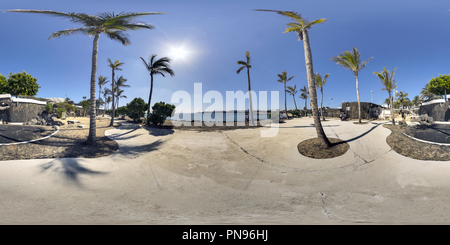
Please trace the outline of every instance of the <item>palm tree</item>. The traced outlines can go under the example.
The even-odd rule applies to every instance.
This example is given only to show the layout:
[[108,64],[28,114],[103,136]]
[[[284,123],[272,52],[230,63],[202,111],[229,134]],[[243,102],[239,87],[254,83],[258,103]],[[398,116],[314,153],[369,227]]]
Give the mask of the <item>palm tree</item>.
[[302,92],[300,96],[300,98],[304,99],[305,101],[305,105],[304,109],[305,111],[305,115],[306,117],[307,104],[307,100],[309,93],[309,91],[307,87],[305,85],[301,90],[300,88],[300,92]]
[[395,68],[390,73],[384,66],[384,70],[380,72],[374,72],[375,75],[379,78],[381,83],[383,87],[382,90],[388,91],[389,97],[389,104],[391,109],[392,125],[395,125],[394,115],[393,104],[393,90],[397,88],[396,81],[394,80]]
[[102,93],[103,93],[104,97],[104,100],[107,104],[109,108],[109,104],[111,101],[110,101],[108,103],[108,99],[106,98],[110,98],[110,100],[112,99],[109,97],[111,96],[107,96],[111,94],[111,89],[106,87],[105,87]]
[[101,91],[102,86],[108,83],[109,81],[107,80],[108,78],[101,75],[98,77],[99,93],[99,99],[101,98],[102,90]]
[[106,102],[108,106],[108,110],[110,108],[109,105],[109,103],[113,102],[112,101],[112,97],[110,96],[109,95],[106,99]]
[[321,95],[320,114],[321,112],[322,118],[325,122],[325,118],[323,112],[323,105],[322,107],[323,101],[323,86],[325,86],[327,80],[330,74],[326,74],[323,79],[320,73],[316,73],[315,78],[315,82],[317,87],[320,87]]
[[122,98],[128,98],[125,96],[120,95],[125,91],[120,89],[120,88],[125,87],[130,87],[130,85],[124,84],[128,81],[122,76],[121,76],[117,78],[116,84],[116,88],[117,106],[116,108],[120,107],[119,106],[119,97]]
[[406,104],[409,99],[409,97],[408,99],[409,94],[404,92],[399,91],[397,94],[397,100],[400,104],[401,105],[401,109],[404,109],[404,105]]
[[331,146],[330,142],[325,134],[319,117],[318,110],[316,89],[314,81],[314,76],[312,56],[311,49],[309,41],[309,30],[316,24],[323,23],[326,19],[319,19],[311,21],[305,20],[301,15],[296,12],[288,11],[266,10],[256,10],[259,11],[265,11],[274,12],[290,18],[295,22],[288,23],[284,33],[293,32],[297,34],[299,41],[303,40],[304,51],[305,55],[305,63],[311,100],[311,104],[314,121],[316,132],[323,148],[327,148]]
[[243,65],[235,72],[238,74],[244,69],[247,68],[248,85],[249,97],[249,110],[251,121],[252,126],[255,126],[253,115],[252,104],[251,89],[250,76],[249,69],[251,68],[250,61],[249,51],[247,51],[246,54],[246,61],[237,61],[238,66],[239,65]]
[[285,108],[286,118],[288,118],[287,109],[287,104],[286,91],[287,93],[286,86],[286,82],[287,82],[294,78],[297,75],[292,76],[289,78],[287,78],[287,71],[285,71],[280,74],[278,74],[276,75],[280,78],[276,81],[279,82],[280,82],[284,84],[285,103]]
[[150,87],[150,91],[148,104],[147,117],[147,125],[151,124],[150,123],[150,116],[151,102],[153,87],[153,75],[157,75],[159,74],[165,77],[165,74],[170,74],[168,75],[174,76],[174,71],[171,69],[169,64],[172,60],[167,57],[164,57],[157,60],[155,60],[155,59],[157,55],[153,54],[149,57],[149,61],[148,63],[141,57],[146,69],[150,72],[151,82]]
[[343,68],[351,70],[356,78],[356,86],[358,105],[358,118],[360,124],[361,122],[361,108],[360,103],[359,88],[359,84],[358,75],[359,71],[363,69],[369,60],[373,58],[374,57],[372,57],[367,60],[363,62],[362,62],[360,58],[360,54],[357,49],[354,46],[352,52],[348,51],[346,51],[342,53],[337,56],[331,58],[331,60],[342,66]]
[[[115,71],[118,70],[122,70],[120,67],[125,63],[118,61],[120,60],[115,60],[114,64],[109,58],[107,60],[109,64],[108,66],[111,67],[112,71],[112,85],[111,91],[116,91],[115,88],[115,79],[114,81]],[[113,92],[112,95],[112,114],[111,119],[110,126],[113,126],[114,122],[115,110],[115,97]]]
[[413,103],[414,107],[418,107],[417,106],[419,103],[420,98],[419,97],[417,94],[416,97],[415,95],[412,101],[412,105]]
[[384,103],[388,105],[389,109],[391,104],[391,99],[390,98],[386,98],[384,102]]
[[296,111],[298,111],[295,99],[295,94],[299,91],[296,89],[296,85],[293,86],[295,87],[287,86],[287,90],[286,91],[290,94],[288,95],[292,95],[293,97],[295,107]]
[[96,144],[96,115],[95,111],[96,107],[95,102],[95,84],[97,68],[98,44],[100,35],[104,33],[109,39],[120,42],[124,45],[129,45],[130,43],[123,31],[146,29],[154,29],[154,26],[146,23],[141,23],[133,22],[132,19],[141,16],[159,14],[163,13],[150,12],[126,13],[122,12],[118,14],[105,12],[94,15],[90,15],[82,13],[68,13],[46,10],[30,10],[16,9],[14,10],[6,10],[6,12],[13,12],[36,13],[51,15],[70,19],[69,22],[82,24],[83,28],[76,28],[68,29],[52,33],[48,39],[64,36],[68,36],[76,34],[84,34],[91,37],[94,36],[93,45],[90,90],[90,124],[88,140],[87,139],[88,144]]

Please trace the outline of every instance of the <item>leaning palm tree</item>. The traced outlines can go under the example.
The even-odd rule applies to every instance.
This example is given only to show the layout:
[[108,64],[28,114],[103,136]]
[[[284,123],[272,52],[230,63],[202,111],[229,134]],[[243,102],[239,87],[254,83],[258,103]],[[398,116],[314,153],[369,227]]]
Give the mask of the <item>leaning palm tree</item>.
[[110,95],[111,93],[111,89],[106,87],[105,87],[103,91],[102,90],[103,97],[104,95],[104,100],[106,103],[106,105],[109,105],[110,101],[109,103],[107,98],[110,98],[111,101],[111,97],[107,95]]
[[323,105],[322,107],[323,101],[323,86],[325,86],[327,80],[330,74],[329,73],[325,75],[323,79],[320,73],[316,73],[315,78],[315,82],[317,87],[320,87],[321,95],[321,97],[320,112],[322,116],[322,120],[326,121],[323,113]]
[[88,144],[96,144],[96,132],[95,93],[95,84],[97,68],[98,44],[100,35],[104,33],[109,39],[120,42],[124,45],[129,45],[130,43],[123,31],[146,29],[154,29],[154,26],[146,23],[141,23],[133,22],[132,19],[139,16],[161,14],[163,13],[150,12],[126,13],[122,12],[118,14],[105,12],[94,15],[90,15],[83,13],[68,13],[46,10],[30,10],[17,9],[13,10],[6,10],[6,12],[12,12],[35,13],[51,15],[59,17],[68,18],[69,22],[82,24],[83,28],[76,28],[68,29],[52,33],[49,39],[64,36],[68,36],[76,34],[83,34],[91,37],[94,36],[93,45],[91,74],[90,85],[90,124],[88,140],[87,139]]
[[304,51],[305,55],[305,63],[310,94],[311,100],[311,105],[314,121],[316,132],[319,139],[323,148],[327,148],[331,146],[330,142],[325,134],[319,117],[318,110],[317,100],[316,89],[314,81],[314,76],[312,56],[311,49],[309,41],[309,30],[316,24],[323,23],[326,19],[319,19],[311,21],[304,19],[301,15],[296,12],[288,11],[266,10],[260,10],[256,11],[265,11],[274,12],[290,18],[295,22],[288,23],[284,33],[291,32],[296,32],[299,41],[303,40]]
[[153,76],[158,74],[163,76],[164,78],[166,74],[170,74],[168,75],[174,76],[174,71],[171,69],[169,64],[172,60],[167,57],[165,57],[155,60],[157,55],[153,54],[149,57],[149,62],[147,62],[141,57],[140,57],[142,60],[146,69],[150,72],[151,82],[150,87],[150,91],[148,104],[147,115],[147,125],[151,124],[150,123],[150,116],[151,102],[153,87]]
[[[389,99],[386,100],[389,100],[389,105],[393,105],[393,90],[397,88],[396,81],[394,80],[394,76],[396,68],[394,68],[390,73],[384,66],[384,70],[380,72],[374,72],[375,75],[379,78],[381,83],[383,87],[382,90],[388,91]],[[394,113],[393,106],[390,106],[391,112],[390,112],[392,119],[392,125],[395,125]]]
[[300,98],[304,99],[305,101],[305,105],[304,109],[305,111],[305,115],[306,117],[307,104],[307,100],[309,93],[309,91],[307,87],[305,85],[301,90],[300,88],[300,92],[302,92],[300,96]]
[[117,98],[116,104],[116,108],[119,108],[119,99],[122,98],[128,98],[124,95],[121,94],[125,91],[123,90],[118,87],[116,87],[115,97]]
[[249,112],[252,126],[255,126],[253,115],[252,103],[251,90],[250,75],[249,71],[251,67],[250,62],[250,58],[248,50],[246,53],[246,61],[237,61],[238,66],[239,65],[242,65],[236,72],[238,75],[243,69],[247,68],[248,87],[249,99]]
[[107,60],[109,64],[108,66],[111,67],[112,71],[112,78],[111,91],[113,92],[112,95],[112,114],[111,119],[110,126],[113,126],[114,122],[115,110],[115,100],[114,91],[116,91],[115,88],[115,80],[114,78],[116,69],[117,70],[122,70],[120,67],[125,63],[118,61],[120,60],[115,60],[114,64],[109,58]]
[[108,78],[101,75],[98,77],[99,93],[99,100],[101,97],[101,95],[103,92],[101,89],[103,85],[107,84],[109,81],[107,80]]
[[286,118],[288,118],[287,109],[287,104],[286,91],[287,93],[286,86],[286,82],[287,82],[294,78],[297,75],[292,76],[289,78],[287,78],[287,71],[285,71],[280,74],[278,74],[276,75],[280,78],[276,81],[279,82],[280,82],[284,84],[285,103],[285,108]]
[[287,86],[287,90],[286,91],[290,94],[288,95],[292,95],[293,97],[295,107],[296,111],[298,111],[295,99],[295,94],[297,94],[298,90],[296,89],[296,85],[293,86],[295,87]]
[[360,54],[354,46],[352,52],[348,51],[346,51],[342,53],[337,56],[331,58],[331,60],[342,66],[342,67],[346,69],[351,70],[356,78],[356,89],[357,93],[358,109],[358,118],[360,124],[361,122],[361,108],[360,103],[359,88],[359,84],[358,75],[359,71],[363,69],[369,60],[373,58],[374,57],[372,57],[367,60],[363,62],[360,58]]
[[112,101],[112,97],[110,96],[109,95],[106,99],[106,102],[108,106],[108,110],[110,108],[109,103],[113,102]]

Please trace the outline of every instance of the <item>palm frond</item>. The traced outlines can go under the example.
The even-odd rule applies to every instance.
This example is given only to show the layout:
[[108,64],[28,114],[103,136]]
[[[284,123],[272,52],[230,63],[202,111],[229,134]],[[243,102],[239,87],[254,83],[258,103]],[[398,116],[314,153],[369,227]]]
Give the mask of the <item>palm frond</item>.
[[79,34],[84,34],[90,36],[91,36],[89,29],[81,28],[74,28],[72,29],[68,29],[56,32],[51,34],[48,40],[52,38],[59,38],[62,36],[69,36]]
[[112,31],[106,30],[105,33],[108,38],[115,41],[121,42],[122,44],[126,46],[130,44],[131,44],[126,34],[125,34],[121,31]]
[[236,72],[238,74],[245,68],[247,67],[245,66],[243,66],[239,68]]

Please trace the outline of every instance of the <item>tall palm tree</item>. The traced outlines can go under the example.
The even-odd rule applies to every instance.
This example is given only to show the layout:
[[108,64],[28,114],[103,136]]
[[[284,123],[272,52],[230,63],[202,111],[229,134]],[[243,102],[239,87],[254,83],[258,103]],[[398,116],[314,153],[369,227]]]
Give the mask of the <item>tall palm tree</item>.
[[286,82],[287,82],[293,79],[296,75],[292,76],[289,78],[287,78],[287,71],[285,71],[280,74],[278,74],[276,75],[280,78],[276,81],[279,82],[280,82],[284,84],[285,103],[285,110],[286,116],[288,119],[287,108],[287,104],[286,91],[287,93],[286,86]]
[[305,56],[305,63],[308,81],[308,85],[310,93],[311,105],[314,121],[316,132],[319,139],[323,148],[327,148],[331,146],[331,145],[324,131],[319,117],[318,110],[316,89],[314,79],[313,63],[312,58],[311,47],[309,41],[309,31],[314,25],[322,23],[326,20],[324,19],[319,19],[311,21],[304,19],[301,15],[296,12],[289,11],[263,10],[260,9],[256,11],[265,11],[274,12],[290,18],[295,22],[288,23],[284,33],[293,32],[297,34],[299,41],[303,40],[303,44]]
[[147,115],[147,125],[151,124],[150,123],[150,116],[151,102],[153,87],[153,76],[158,74],[164,76],[165,78],[165,74],[170,74],[168,75],[174,76],[174,71],[171,69],[169,64],[172,60],[167,57],[165,57],[155,60],[157,55],[153,54],[149,57],[149,61],[147,62],[141,57],[145,67],[150,73],[151,80],[149,97]]
[[418,106],[420,98],[417,94],[416,97],[415,95],[412,101],[413,106],[416,107]]
[[100,36],[103,32],[110,40],[118,41],[125,45],[129,45],[130,43],[123,31],[146,29],[154,29],[154,26],[146,23],[137,23],[131,19],[141,16],[160,14],[164,13],[152,12],[147,12],[127,13],[121,12],[118,14],[106,12],[95,15],[90,15],[83,13],[68,13],[46,10],[30,10],[16,9],[14,10],[6,10],[6,12],[13,12],[34,13],[45,14],[59,17],[68,18],[69,22],[82,24],[83,28],[76,28],[68,29],[52,33],[48,39],[64,36],[68,36],[76,34],[83,34],[91,37],[94,36],[93,44],[92,61],[90,88],[90,124],[88,140],[87,139],[88,144],[96,144],[96,115],[95,111],[96,107],[95,102],[96,98],[95,91],[95,84],[97,68],[98,44]]
[[323,79],[320,73],[316,73],[315,78],[315,82],[317,87],[320,87],[321,95],[320,112],[323,120],[325,121],[325,118],[323,112],[323,105],[322,107],[323,101],[323,85],[324,87],[330,74],[329,73],[325,75]]
[[295,99],[295,94],[299,91],[296,89],[296,85],[293,86],[295,87],[287,86],[287,90],[286,91],[290,94],[288,95],[292,95],[293,97],[295,107],[296,111],[298,111]]
[[112,85],[111,83],[112,89],[111,87],[112,95],[112,114],[111,119],[110,126],[113,126],[114,122],[115,110],[115,100],[114,91],[116,91],[115,88],[115,80],[114,78],[116,69],[117,70],[123,70],[120,68],[123,64],[124,66],[124,62],[120,62],[119,60],[115,60],[114,64],[109,58],[107,60],[109,64],[108,66],[111,67],[112,71]]
[[300,96],[300,98],[304,99],[305,101],[305,105],[304,109],[305,111],[305,115],[306,117],[307,104],[307,100],[309,93],[309,91],[307,87],[305,85],[301,90],[300,88],[300,92],[302,92]]
[[246,54],[246,61],[237,61],[238,66],[239,65],[243,65],[235,72],[238,74],[244,69],[247,68],[248,85],[249,97],[249,110],[251,122],[252,126],[255,126],[253,115],[252,103],[251,90],[250,75],[249,71],[251,67],[250,63],[251,59],[250,61],[249,51],[247,51]]
[[109,103],[113,102],[112,101],[112,97],[110,96],[109,95],[106,99],[106,102],[108,106],[108,110],[110,108]]
[[382,90],[387,91],[388,91],[389,98],[389,102],[388,104],[390,105],[392,121],[392,125],[395,125],[394,115],[393,104],[393,90],[397,88],[397,84],[395,80],[394,81],[394,76],[396,68],[394,68],[391,73],[384,66],[384,70],[380,72],[374,72],[375,75],[379,78],[381,83],[383,87]]
[[[101,97],[101,95],[103,91],[101,90],[102,86],[108,83],[109,82],[108,77],[105,77],[101,75],[98,77],[99,93],[99,100]],[[99,109],[99,106],[98,107]]]
[[358,118],[360,124],[361,122],[361,108],[360,103],[359,88],[359,84],[358,75],[359,71],[363,69],[369,60],[373,58],[374,57],[372,57],[367,60],[363,62],[360,58],[360,54],[354,46],[352,52],[348,51],[346,51],[342,53],[337,56],[331,58],[331,60],[335,62],[341,66],[346,69],[351,70],[356,78],[356,86],[358,105]]
[[115,97],[117,98],[116,104],[116,108],[119,108],[119,98],[128,98],[124,95],[121,94],[125,91],[123,90],[118,87],[116,87]]
[[124,92],[124,91],[119,88],[125,87],[129,87],[131,86],[126,84],[127,80],[122,76],[118,77],[118,78],[116,82],[116,86],[117,102],[117,108],[119,107],[118,104],[119,106],[118,100],[119,102],[119,97],[122,98],[128,98],[125,96],[120,95]]

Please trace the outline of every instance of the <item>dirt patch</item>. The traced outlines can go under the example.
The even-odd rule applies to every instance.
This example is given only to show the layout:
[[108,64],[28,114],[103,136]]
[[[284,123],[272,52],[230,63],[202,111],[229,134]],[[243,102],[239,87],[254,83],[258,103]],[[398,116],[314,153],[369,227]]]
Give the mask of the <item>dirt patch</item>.
[[[119,126],[119,124],[115,123],[114,127],[109,127],[110,119],[104,118],[97,118],[96,125],[96,131],[97,141],[95,146],[91,146],[86,144],[89,132],[89,118],[85,117],[79,117],[77,118],[68,118],[65,120],[60,120],[66,124],[61,126],[59,132],[52,136],[46,139],[25,144],[9,145],[4,145],[0,146],[0,160],[38,159],[47,158],[68,158],[73,157],[90,158],[106,156],[118,151],[118,144],[114,141],[105,136],[105,131]],[[67,120],[72,120],[74,119],[80,121],[80,123],[76,124],[67,124]],[[88,125],[86,128],[77,128],[78,124]],[[50,127],[43,127],[48,129],[48,131],[55,131]],[[30,128],[35,126],[29,126]]]
[[24,142],[38,139],[43,138],[50,135],[58,130],[54,127],[36,126],[10,125],[6,124],[2,124],[0,127],[0,144],[4,144]]
[[299,153],[303,155],[311,158],[320,159],[332,158],[340,156],[346,153],[350,147],[348,143],[339,139],[335,138],[328,138],[332,146],[324,150],[321,146],[318,138],[313,138],[309,139],[303,141],[298,144],[298,149]]
[[413,135],[419,131],[419,130],[423,130],[425,126],[404,127],[397,125],[393,126],[391,124],[387,125],[382,125],[391,130],[391,134],[386,138],[386,141],[391,148],[397,153],[410,158],[421,160],[448,161],[450,161],[450,146],[440,145],[431,144],[418,141],[410,138],[404,135],[405,131],[409,135]]

